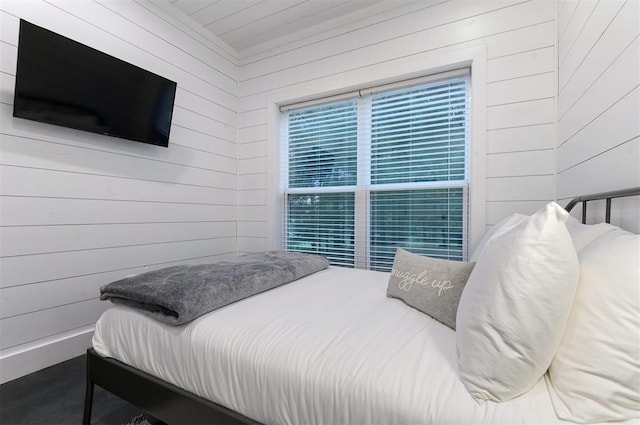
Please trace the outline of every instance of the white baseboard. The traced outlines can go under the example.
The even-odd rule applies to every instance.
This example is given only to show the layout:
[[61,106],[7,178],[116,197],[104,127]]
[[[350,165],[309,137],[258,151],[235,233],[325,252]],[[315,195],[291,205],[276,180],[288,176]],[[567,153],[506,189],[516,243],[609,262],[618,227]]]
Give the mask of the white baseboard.
[[0,352],[0,384],[13,380],[80,355],[84,354],[90,346],[94,330],[94,325],[85,327],[16,347],[11,348]]

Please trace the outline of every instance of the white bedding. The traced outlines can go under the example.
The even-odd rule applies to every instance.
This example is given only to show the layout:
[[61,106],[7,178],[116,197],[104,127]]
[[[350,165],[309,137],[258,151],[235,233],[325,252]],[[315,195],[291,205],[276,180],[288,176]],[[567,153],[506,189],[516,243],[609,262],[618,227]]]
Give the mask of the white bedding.
[[331,267],[305,278],[217,310],[181,327],[164,325],[126,307],[113,306],[97,322],[93,345],[99,354],[117,359],[265,424],[561,424],[555,413],[543,378],[529,392],[509,402],[477,404],[458,379],[455,332],[398,300],[386,297],[387,273]]

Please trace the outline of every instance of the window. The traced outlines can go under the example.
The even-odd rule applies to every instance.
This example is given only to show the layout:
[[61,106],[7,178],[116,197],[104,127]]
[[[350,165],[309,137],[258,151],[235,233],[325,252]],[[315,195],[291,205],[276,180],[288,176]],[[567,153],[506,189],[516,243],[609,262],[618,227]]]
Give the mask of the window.
[[445,76],[430,77],[403,87],[390,86],[358,92],[353,98],[346,95],[337,100],[287,107],[284,116],[283,180],[284,184],[284,245],[287,250],[315,253],[327,256],[334,265],[382,270],[390,270],[398,246],[421,255],[458,260],[466,258],[468,178],[469,77],[466,71]]

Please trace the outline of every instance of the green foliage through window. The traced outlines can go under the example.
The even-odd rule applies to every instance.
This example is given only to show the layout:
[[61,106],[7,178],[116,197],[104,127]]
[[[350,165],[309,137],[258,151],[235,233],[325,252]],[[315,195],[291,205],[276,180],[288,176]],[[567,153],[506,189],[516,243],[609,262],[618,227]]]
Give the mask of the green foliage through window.
[[464,191],[460,188],[453,189],[427,189],[407,191],[372,192],[370,196],[370,268],[376,270],[390,270],[394,259],[396,248],[402,248],[420,255],[453,260],[463,260]]
[[287,198],[288,222],[286,244],[286,250],[318,254],[326,256],[335,265],[354,266],[354,193],[311,194],[289,194]]

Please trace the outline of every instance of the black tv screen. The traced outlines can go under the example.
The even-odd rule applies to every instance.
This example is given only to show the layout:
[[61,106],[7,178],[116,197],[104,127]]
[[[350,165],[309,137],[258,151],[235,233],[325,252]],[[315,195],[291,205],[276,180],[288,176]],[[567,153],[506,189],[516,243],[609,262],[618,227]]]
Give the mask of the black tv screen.
[[167,147],[168,143],[177,83],[21,19],[19,38],[13,116],[31,120]]

